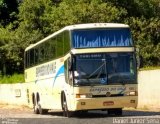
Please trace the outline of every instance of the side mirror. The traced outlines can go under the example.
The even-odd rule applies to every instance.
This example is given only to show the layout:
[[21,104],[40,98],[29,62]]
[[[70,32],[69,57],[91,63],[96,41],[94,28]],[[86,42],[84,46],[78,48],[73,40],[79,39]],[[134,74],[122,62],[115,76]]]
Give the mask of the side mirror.
[[138,69],[142,67],[143,67],[143,58],[140,54],[140,52],[139,48],[136,48],[136,56],[137,68]]
[[136,63],[137,67],[138,70],[140,67],[140,57],[138,55],[136,58],[137,65]]
[[72,69],[72,61],[71,56],[68,60],[68,70],[71,71]]

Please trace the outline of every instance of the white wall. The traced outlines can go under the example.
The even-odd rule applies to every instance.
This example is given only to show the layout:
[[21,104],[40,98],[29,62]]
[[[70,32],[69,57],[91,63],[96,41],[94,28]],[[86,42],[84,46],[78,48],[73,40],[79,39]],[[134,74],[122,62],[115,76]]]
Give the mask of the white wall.
[[[141,71],[139,72],[138,79],[139,84],[138,87],[139,91],[138,104],[138,108],[152,108],[152,107],[156,108],[160,108],[160,68],[159,70]],[[23,83],[20,83],[16,84],[0,84],[0,103],[16,104],[19,105],[28,105],[27,100],[27,85],[29,84]],[[20,96],[16,96],[16,93],[17,95],[21,95]],[[19,90],[20,90],[20,94],[19,94]],[[16,92],[17,90],[17,93]]]
[[19,83],[17,84],[1,84],[0,87],[0,103],[14,104],[21,105],[27,105],[27,84],[23,83]]
[[160,70],[153,70],[149,71],[140,71],[138,77],[139,85],[138,90],[139,88],[139,95],[138,99],[139,97],[138,107],[143,108],[152,108],[152,107],[156,108],[160,108]]

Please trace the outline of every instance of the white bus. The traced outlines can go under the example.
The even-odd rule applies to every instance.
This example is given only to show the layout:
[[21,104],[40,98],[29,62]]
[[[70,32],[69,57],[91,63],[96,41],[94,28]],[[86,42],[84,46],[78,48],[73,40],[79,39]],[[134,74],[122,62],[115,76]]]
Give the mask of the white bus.
[[63,110],[64,116],[70,117],[72,112],[77,111],[85,112],[91,110],[107,110],[109,115],[110,114],[122,115],[122,109],[125,107],[132,107],[136,108],[138,99],[137,76],[137,69],[136,64],[135,49],[131,35],[131,32],[129,26],[124,24],[108,23],[96,23],[92,24],[82,24],[67,26],[36,43],[31,45],[25,49],[25,82],[30,83],[30,87],[28,89],[28,102],[33,104],[33,109],[36,114],[40,113],[41,114],[48,112],[48,110],[52,109],[56,109]]

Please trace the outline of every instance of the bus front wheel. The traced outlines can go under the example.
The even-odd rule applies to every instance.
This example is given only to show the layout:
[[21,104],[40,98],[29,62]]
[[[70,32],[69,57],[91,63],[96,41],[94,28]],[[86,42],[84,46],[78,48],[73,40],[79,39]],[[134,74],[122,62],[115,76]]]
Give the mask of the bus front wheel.
[[115,109],[109,109],[108,112],[109,115],[114,115],[121,116],[122,114],[122,108],[119,108]]
[[62,99],[62,103],[63,115],[66,117],[71,117],[71,113],[68,109],[67,102],[65,94],[64,93]]

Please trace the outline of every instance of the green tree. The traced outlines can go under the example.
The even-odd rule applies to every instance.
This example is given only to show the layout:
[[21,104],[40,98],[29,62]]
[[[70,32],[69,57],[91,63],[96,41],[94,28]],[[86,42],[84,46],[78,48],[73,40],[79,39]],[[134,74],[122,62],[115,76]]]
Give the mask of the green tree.
[[21,21],[20,25],[24,25],[23,26],[28,32],[32,32],[32,30],[38,30],[45,36],[49,34],[50,32],[51,34],[50,29],[51,29],[50,24],[51,23],[50,14],[52,12],[54,5],[52,1],[48,0],[35,0],[37,1],[29,0],[25,0],[21,5],[19,8],[19,14],[18,16],[20,21]]
[[142,17],[143,18],[135,18],[133,17],[129,19],[127,23],[129,24],[132,30],[134,41],[135,41],[135,45],[140,49],[140,54],[143,58],[144,66],[160,66],[160,18],[152,18],[148,20]]
[[111,0],[34,0],[25,0],[21,3],[19,3],[15,0],[10,1],[8,0],[0,0],[0,71],[4,74],[11,74],[15,72],[23,72],[23,67],[24,51],[27,46],[34,43],[65,26],[68,25],[84,23],[111,22],[117,22],[129,24],[131,28],[136,47],[140,48],[140,53],[144,60],[144,66],[155,66],[160,65],[159,60],[160,62],[160,4],[160,0]]
[[126,9],[128,14],[125,16],[130,17],[142,17],[142,16],[146,18],[150,18],[152,17],[159,16],[160,12],[160,11],[158,11],[160,7],[159,4],[160,6],[160,1],[158,0],[104,0],[102,1],[109,2],[119,8],[120,7],[124,8],[125,9]]
[[8,29],[2,28],[0,28],[0,73],[4,74],[8,73],[6,72],[7,68],[6,70],[7,66],[7,60],[8,62],[7,57],[7,46],[10,40],[10,35]]
[[105,3],[100,0],[63,0],[59,5],[53,12],[52,17],[54,19],[53,26],[51,27],[55,27],[56,30],[67,25],[83,23],[87,23],[102,22],[120,22],[122,17],[126,14],[126,11],[124,9],[120,8],[119,9],[109,3]]
[[0,24],[4,26],[8,25],[8,24],[13,22],[13,21],[17,19],[16,14],[17,16],[18,10],[18,4],[17,0],[0,0]]

